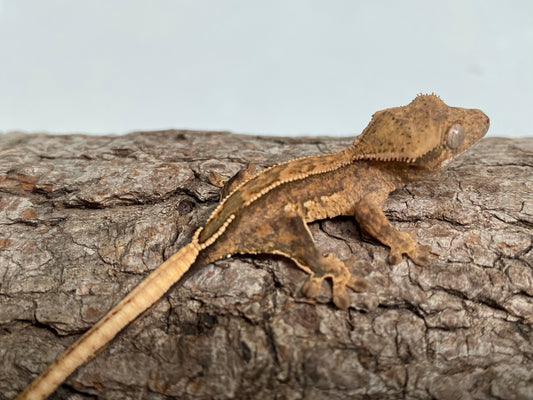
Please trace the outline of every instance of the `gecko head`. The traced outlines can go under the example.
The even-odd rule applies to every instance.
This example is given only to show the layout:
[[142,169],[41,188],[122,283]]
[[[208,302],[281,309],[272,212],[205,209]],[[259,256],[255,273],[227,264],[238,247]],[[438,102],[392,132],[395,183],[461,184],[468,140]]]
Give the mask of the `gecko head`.
[[426,95],[424,96],[418,96],[414,101],[433,103],[435,108],[439,110],[435,116],[433,121],[429,126],[429,132],[424,132],[428,136],[435,135],[434,143],[432,147],[425,148],[427,152],[414,161],[416,165],[424,168],[433,170],[442,168],[446,165],[458,155],[464,152],[483,138],[489,128],[490,123],[489,119],[481,110],[447,106],[441,99],[434,95]]
[[480,110],[447,106],[437,95],[419,95],[408,105],[401,107],[391,108],[376,112],[368,126],[356,140],[351,149],[354,155],[354,159],[366,159],[404,162],[428,169],[439,169],[457,155],[468,149],[485,135],[489,127],[489,118]]

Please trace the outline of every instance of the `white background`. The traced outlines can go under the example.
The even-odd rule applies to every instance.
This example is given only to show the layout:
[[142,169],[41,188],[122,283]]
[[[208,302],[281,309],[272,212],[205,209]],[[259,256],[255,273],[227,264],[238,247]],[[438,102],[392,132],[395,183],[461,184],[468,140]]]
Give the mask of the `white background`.
[[407,104],[418,92],[436,92],[450,105],[480,108],[491,117],[490,136],[533,136],[533,1],[455,0],[450,1],[398,0],[365,1],[335,0],[0,0],[0,132],[15,130],[102,134],[171,128],[204,129],[275,135],[356,135],[366,126],[372,113],[378,109]]

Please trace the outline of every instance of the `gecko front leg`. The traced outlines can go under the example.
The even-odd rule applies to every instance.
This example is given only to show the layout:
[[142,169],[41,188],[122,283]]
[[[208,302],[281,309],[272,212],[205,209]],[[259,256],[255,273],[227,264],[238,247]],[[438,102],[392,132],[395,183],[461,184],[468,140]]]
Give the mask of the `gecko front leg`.
[[398,264],[401,260],[404,253],[415,263],[422,266],[426,266],[429,262],[429,258],[430,246],[417,244],[409,233],[400,231],[393,226],[387,218],[382,209],[383,200],[373,194],[366,196],[358,202],[355,208],[355,217],[362,229],[390,248],[389,262],[392,264]]

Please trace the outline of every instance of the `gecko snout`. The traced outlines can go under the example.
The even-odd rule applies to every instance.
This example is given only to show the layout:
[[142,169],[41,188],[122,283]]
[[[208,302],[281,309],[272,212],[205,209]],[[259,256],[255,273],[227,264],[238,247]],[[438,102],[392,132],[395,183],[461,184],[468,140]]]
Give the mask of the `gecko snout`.
[[490,120],[488,116],[482,111],[478,109],[474,110],[477,112],[479,120],[480,121],[479,124],[482,128],[483,132],[484,132],[483,135],[488,131],[490,124]]
[[488,116],[482,111],[478,109],[472,109],[468,112],[469,117],[470,135],[471,137],[469,146],[481,139],[488,131],[490,124],[490,120]]

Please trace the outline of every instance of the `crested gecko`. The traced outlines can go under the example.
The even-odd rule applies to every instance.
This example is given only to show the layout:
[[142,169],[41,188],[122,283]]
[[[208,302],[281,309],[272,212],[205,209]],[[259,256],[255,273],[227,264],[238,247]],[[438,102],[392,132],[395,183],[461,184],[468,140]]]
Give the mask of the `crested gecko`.
[[304,157],[279,164],[256,173],[252,166],[225,183],[219,204],[203,226],[197,230],[191,241],[152,272],[131,292],[52,364],[15,399],[22,400],[38,400],[46,398],[78,367],[90,359],[114,338],[116,334],[163,296],[183,275],[195,261],[205,264],[236,254],[278,254],[288,258],[310,275],[302,287],[303,294],[310,298],[316,297],[325,278],[332,282],[332,299],[335,305],[344,310],[350,306],[345,287],[358,291],[366,290],[368,284],[364,278],[351,274],[346,265],[332,254],[324,256],[317,248],[306,224],[312,221],[344,215],[353,216],[365,231],[390,248],[389,263],[398,264],[404,254],[417,264],[425,266],[429,263],[429,247],[416,243],[409,233],[397,230],[388,220],[382,210],[382,205],[390,193],[397,188],[421,179],[446,165],[451,159],[468,149],[485,135],[489,127],[489,119],[481,110],[447,106],[437,95],[419,95],[408,105],[379,111],[374,114],[369,124],[348,149],[333,154]]

